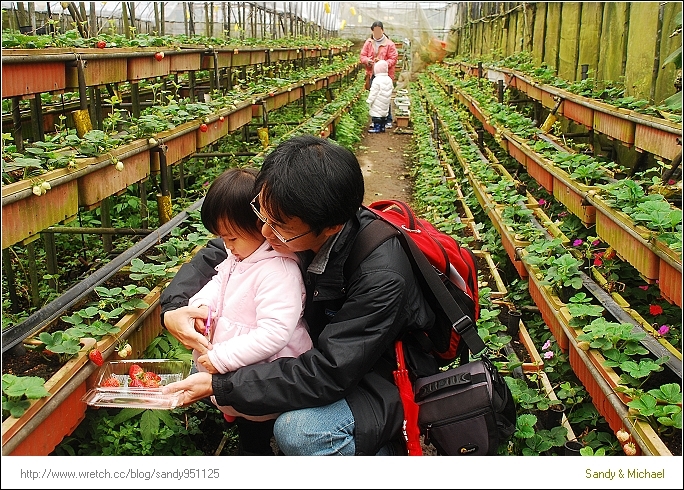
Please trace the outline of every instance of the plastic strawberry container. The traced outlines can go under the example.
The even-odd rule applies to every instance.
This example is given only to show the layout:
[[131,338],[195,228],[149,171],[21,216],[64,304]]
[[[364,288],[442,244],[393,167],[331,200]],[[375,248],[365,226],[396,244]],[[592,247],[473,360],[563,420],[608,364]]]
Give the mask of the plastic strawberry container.
[[[165,395],[160,391],[162,386],[184,379],[188,375],[190,368],[189,364],[182,361],[161,359],[129,359],[131,360],[109,361],[104,363],[100,368],[97,375],[97,381],[94,388],[90,390],[82,397],[82,401],[91,406],[118,408],[174,409],[179,403],[179,394],[171,394]],[[139,365],[145,372],[150,371],[161,377],[160,388],[144,387],[129,387],[128,384],[130,367],[134,364]],[[120,382],[121,387],[111,387],[103,386],[104,381],[113,376]]]

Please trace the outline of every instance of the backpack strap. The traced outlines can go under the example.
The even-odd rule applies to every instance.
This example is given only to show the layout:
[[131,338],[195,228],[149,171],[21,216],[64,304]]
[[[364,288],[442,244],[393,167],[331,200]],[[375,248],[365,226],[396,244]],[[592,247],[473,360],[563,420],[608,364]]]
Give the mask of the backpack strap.
[[[344,273],[347,278],[373,250],[393,236],[397,236],[413,267],[417,277],[422,278],[422,284],[428,287],[446,314],[454,330],[459,334],[473,354],[477,354],[486,347],[478,333],[473,320],[464,313],[463,309],[447,289],[435,269],[412,239],[406,236],[406,232],[376,214],[377,218],[359,231],[344,266]],[[426,342],[431,343],[427,336],[415,336],[421,343]],[[435,347],[431,345],[426,350],[431,350]]]
[[375,219],[365,227],[357,234],[350,253],[344,264],[344,276],[348,278],[359,266],[362,261],[374,250],[393,236],[397,236],[401,233],[382,219]]

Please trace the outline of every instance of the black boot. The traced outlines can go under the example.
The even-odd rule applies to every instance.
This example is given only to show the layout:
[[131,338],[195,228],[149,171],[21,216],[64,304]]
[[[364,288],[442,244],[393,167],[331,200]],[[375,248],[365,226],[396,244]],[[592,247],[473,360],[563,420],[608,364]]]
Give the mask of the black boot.
[[239,438],[238,455],[251,456],[256,456],[275,455],[271,446],[271,441],[275,419],[263,422],[257,422],[251,421],[238,417],[234,423],[237,425]]

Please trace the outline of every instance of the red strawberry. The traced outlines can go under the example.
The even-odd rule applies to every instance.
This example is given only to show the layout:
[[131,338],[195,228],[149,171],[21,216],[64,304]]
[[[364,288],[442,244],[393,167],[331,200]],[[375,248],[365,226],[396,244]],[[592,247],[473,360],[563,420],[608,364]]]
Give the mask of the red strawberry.
[[200,126],[200,131],[205,132],[209,131],[208,130],[208,128],[207,124],[203,123]]
[[96,46],[98,47],[96,48],[104,49],[106,46],[106,42],[103,40],[98,40]]
[[137,364],[132,364],[130,368],[129,369],[129,377],[132,379],[139,379],[143,376],[144,372],[143,368]]
[[110,377],[106,379],[102,382],[101,387],[119,387],[122,385],[121,384],[117,378],[113,376],[110,376]]
[[129,387],[133,387],[140,388],[145,387],[143,383],[140,379],[136,378],[129,378],[128,385]]
[[219,119],[220,122],[222,122],[226,119],[225,118],[224,116],[220,116]]
[[156,52],[154,56],[157,61],[161,61],[164,57],[164,53],[162,52]]
[[161,381],[161,377],[154,373],[148,371],[143,374],[141,380],[144,386],[156,388],[160,386]]
[[88,352],[88,356],[90,360],[96,364],[98,366],[102,366],[104,362],[104,360],[101,352],[96,348],[94,348]]

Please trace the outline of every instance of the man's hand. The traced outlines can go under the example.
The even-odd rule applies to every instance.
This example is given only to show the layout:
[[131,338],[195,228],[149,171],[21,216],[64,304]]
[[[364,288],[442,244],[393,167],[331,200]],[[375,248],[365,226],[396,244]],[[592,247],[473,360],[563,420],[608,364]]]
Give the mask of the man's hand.
[[209,347],[209,340],[202,334],[196,330],[195,326],[197,318],[206,318],[207,314],[207,307],[194,307],[187,306],[168,311],[164,314],[164,323],[169,332],[187,348],[192,349],[197,349],[200,354],[205,354]]
[[206,397],[213,395],[212,381],[212,377],[211,373],[199,372],[189,376],[185,379],[162,387],[162,393],[166,395],[169,394],[180,393],[179,401],[181,406],[186,406]]

